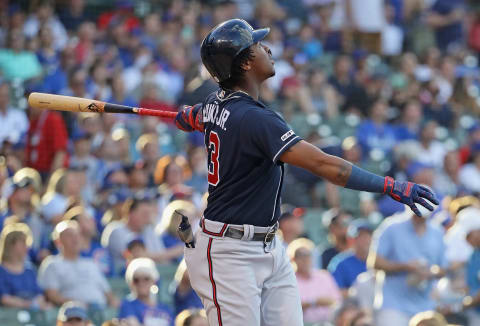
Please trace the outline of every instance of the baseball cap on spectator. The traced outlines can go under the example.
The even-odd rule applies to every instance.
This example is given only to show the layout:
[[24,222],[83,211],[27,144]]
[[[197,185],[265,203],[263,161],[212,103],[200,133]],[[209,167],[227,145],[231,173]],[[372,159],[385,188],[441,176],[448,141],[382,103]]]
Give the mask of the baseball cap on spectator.
[[42,199],[41,213],[45,218],[45,219],[49,221],[56,216],[66,213],[65,212],[68,208],[69,204],[68,200],[46,200],[48,199],[46,198],[51,199],[52,197],[44,195]]
[[88,314],[85,305],[79,302],[73,301],[67,301],[69,302],[64,303],[59,310],[57,318],[57,320],[62,322],[66,322],[72,319],[79,319],[84,321],[88,320]]
[[347,236],[351,238],[356,238],[358,235],[360,231],[366,231],[370,233],[373,233],[374,229],[373,225],[366,219],[362,218],[352,220],[349,225],[347,231]]
[[471,134],[475,132],[480,131],[480,123],[477,121],[473,123],[473,125],[468,128],[468,133]]
[[130,191],[126,187],[122,187],[117,189],[116,189],[108,196],[107,201],[110,206],[116,205],[116,204],[125,202],[131,195]]
[[[323,213],[322,218],[322,223],[327,229],[331,225],[337,222],[339,217],[342,216],[349,216],[349,214],[336,208],[333,208]],[[344,219],[342,224],[345,226],[349,225],[350,221],[351,221],[351,217],[347,217],[349,218]]]
[[81,128],[75,128],[72,133],[71,137],[74,142],[77,141],[86,139],[90,139],[91,136],[84,130]]
[[462,231],[463,231],[465,236],[466,236],[471,232],[476,230],[480,230],[480,209],[479,209],[475,207],[470,207],[463,209],[458,215],[458,222]]
[[431,169],[434,167],[431,165],[416,161],[414,161],[409,164],[406,170],[406,173],[409,179],[413,178],[414,176],[423,171],[427,169]]
[[110,179],[113,174],[117,172],[125,172],[125,171],[124,167],[120,164],[119,164],[115,166],[106,173],[103,179],[100,189],[102,191],[108,190],[113,188],[117,186],[117,184],[113,183]]
[[86,163],[78,162],[73,162],[69,165],[68,170],[71,171],[79,172],[81,171],[85,171],[89,168],[88,167]]
[[476,206],[479,207],[480,203],[479,199],[473,196],[462,196],[451,201],[448,206],[448,210],[451,215],[457,218],[458,218],[460,212],[465,209],[472,206]]
[[303,208],[295,207],[293,205],[287,204],[282,204],[281,207],[281,214],[279,218],[279,220],[286,219],[294,217],[296,218],[300,217],[304,217],[303,216],[305,212]]
[[149,258],[136,258],[129,263],[127,269],[125,273],[125,277],[127,284],[132,285],[135,276],[140,274],[149,276],[155,282],[159,281],[160,276],[156,267],[154,261]]
[[28,178],[24,178],[15,180],[16,179],[12,177],[8,179],[7,179],[4,184],[2,188],[1,194],[3,198],[8,198],[13,195],[14,192],[18,189],[20,189],[28,187],[32,185],[33,184],[32,180]]

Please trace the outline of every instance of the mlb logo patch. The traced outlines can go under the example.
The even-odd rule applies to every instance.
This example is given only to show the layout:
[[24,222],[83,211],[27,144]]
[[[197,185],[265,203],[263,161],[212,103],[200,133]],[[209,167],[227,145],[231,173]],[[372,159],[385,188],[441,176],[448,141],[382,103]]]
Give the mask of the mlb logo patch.
[[288,132],[281,136],[281,140],[283,141],[287,140],[290,136],[294,135],[294,131],[293,130],[289,130]]

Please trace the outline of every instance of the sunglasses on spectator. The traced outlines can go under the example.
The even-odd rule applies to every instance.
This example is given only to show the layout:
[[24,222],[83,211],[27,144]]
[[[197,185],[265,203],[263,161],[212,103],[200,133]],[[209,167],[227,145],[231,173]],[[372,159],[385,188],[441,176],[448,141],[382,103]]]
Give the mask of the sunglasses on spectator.
[[133,283],[136,284],[140,283],[141,281],[146,282],[152,281],[151,280],[151,278],[146,276],[144,277],[134,277],[133,279]]
[[311,252],[307,250],[297,250],[295,254],[295,257],[307,257],[311,256]]
[[83,321],[83,319],[79,317],[71,317],[73,318],[69,318],[65,321],[68,323],[73,322],[79,322]]

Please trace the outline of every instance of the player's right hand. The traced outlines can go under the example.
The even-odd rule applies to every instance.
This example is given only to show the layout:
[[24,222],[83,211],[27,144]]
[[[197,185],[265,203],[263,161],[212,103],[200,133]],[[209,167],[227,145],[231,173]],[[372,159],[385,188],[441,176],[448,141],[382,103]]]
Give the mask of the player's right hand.
[[[390,177],[385,177],[385,182],[384,193],[388,194],[392,198],[397,201],[407,205],[411,208],[414,213],[418,216],[423,216],[415,204],[419,204],[431,211],[435,209],[430,203],[431,203],[438,206],[439,202],[434,193],[427,187],[410,182],[406,181],[397,181]],[[429,204],[425,199],[426,199],[430,202]]]

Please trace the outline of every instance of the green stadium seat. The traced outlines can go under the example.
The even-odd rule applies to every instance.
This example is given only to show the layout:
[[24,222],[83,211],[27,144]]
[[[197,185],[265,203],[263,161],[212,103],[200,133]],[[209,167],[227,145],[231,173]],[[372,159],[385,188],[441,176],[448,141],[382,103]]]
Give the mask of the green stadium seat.
[[327,241],[327,232],[324,226],[323,226],[321,218],[324,211],[323,209],[315,208],[309,208],[308,210],[307,208],[303,217],[304,221],[304,226],[305,232],[308,238],[312,240],[316,245],[324,245]]
[[130,290],[124,278],[120,277],[109,278],[108,281],[109,283],[113,293],[120,299],[121,299],[130,293]]
[[173,263],[171,264],[158,264],[157,266],[160,276],[160,285],[158,295],[160,301],[164,303],[173,307],[173,294],[170,290],[170,286],[174,278],[178,265],[179,264]]
[[51,319],[50,321],[46,312],[40,311],[32,311],[24,309],[10,308],[2,307],[0,310],[0,325],[5,326],[21,326],[25,325],[34,326],[46,326],[51,324]]

